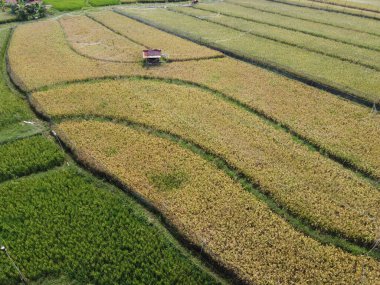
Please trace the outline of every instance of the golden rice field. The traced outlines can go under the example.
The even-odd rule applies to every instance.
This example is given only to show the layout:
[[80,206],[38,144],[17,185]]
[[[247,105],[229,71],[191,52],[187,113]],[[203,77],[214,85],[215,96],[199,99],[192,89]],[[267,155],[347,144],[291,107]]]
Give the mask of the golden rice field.
[[310,151],[307,147],[294,141],[290,135],[266,123],[261,119],[211,93],[189,86],[169,84],[161,81],[116,81],[112,80],[99,83],[81,83],[40,92],[33,94],[32,101],[39,111],[52,117],[83,115],[103,116],[108,118],[125,119],[154,127],[180,136],[194,142],[224,158],[245,173],[266,192],[273,196],[279,203],[304,218],[324,229],[366,242],[375,242],[378,233],[380,210],[378,206],[380,202],[380,191],[369,183],[315,152]]
[[[143,69],[140,64],[131,63],[127,66],[121,63],[101,62],[83,57],[73,51],[68,45],[58,23],[54,21],[47,21],[18,27],[14,33],[8,52],[11,74],[15,82],[24,89],[30,91],[46,86],[72,81],[111,76],[129,76],[133,75],[148,76],[185,80],[204,85],[217,90],[243,103],[288,127],[323,149],[338,156],[380,179],[380,150],[378,146],[380,142],[380,138],[377,134],[380,122],[379,116],[371,116],[366,108],[343,101],[327,93],[323,92],[244,63],[227,58],[203,61],[192,61],[168,64],[156,69]],[[18,49],[24,42],[24,37],[28,40],[30,48],[27,55]],[[45,60],[39,62],[40,50],[47,50],[43,54]],[[32,31],[37,31],[31,37]]]
[[[4,57],[9,77],[25,96],[34,112],[49,125],[63,149],[82,167],[121,188],[141,204],[168,229],[170,237],[185,246],[195,263],[183,264],[192,275],[188,280],[200,280],[207,284],[380,284],[380,115],[376,105],[380,80],[380,24],[364,10],[361,18],[357,15],[364,6],[342,9],[338,0],[323,3],[312,0],[229,0],[224,3],[203,3],[190,7],[179,4],[153,4],[91,9],[44,20],[21,24],[13,29]],[[172,284],[176,271],[172,267],[169,282],[160,270],[148,274],[136,271],[133,280],[161,280],[163,284]],[[160,48],[165,57],[158,65],[148,65],[142,61],[142,50]],[[306,70],[313,71],[313,83],[306,82],[294,75]],[[257,58],[271,64],[289,64],[286,73],[256,61]],[[328,80],[339,92],[317,85]],[[356,97],[347,92],[351,87],[365,95]],[[316,10],[321,5],[327,6],[324,10]],[[365,103],[374,101],[374,107]]]
[[275,281],[284,284],[330,282],[353,284],[361,279],[360,271],[355,269],[364,266],[369,273],[366,277],[369,282],[376,282],[380,277],[380,263],[365,257],[355,257],[330,246],[324,246],[296,232],[284,221],[274,214],[262,203],[246,192],[225,174],[197,155],[169,141],[128,127],[107,122],[88,122],[72,121],[59,124],[56,129],[60,136],[74,151],[82,161],[119,179],[158,208],[178,228],[193,242],[202,246],[204,251],[223,264],[231,269],[244,280],[253,284],[267,284]]

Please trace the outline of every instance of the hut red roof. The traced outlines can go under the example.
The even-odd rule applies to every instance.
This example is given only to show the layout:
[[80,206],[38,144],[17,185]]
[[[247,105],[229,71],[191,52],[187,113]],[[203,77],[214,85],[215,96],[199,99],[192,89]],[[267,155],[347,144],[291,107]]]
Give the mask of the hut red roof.
[[161,50],[159,49],[152,49],[148,50],[143,50],[143,57],[144,59],[155,58],[161,58]]

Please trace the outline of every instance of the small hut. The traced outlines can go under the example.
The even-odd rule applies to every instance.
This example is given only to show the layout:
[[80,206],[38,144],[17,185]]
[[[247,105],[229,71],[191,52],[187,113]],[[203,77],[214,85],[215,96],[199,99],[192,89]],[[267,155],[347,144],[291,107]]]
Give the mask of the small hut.
[[150,49],[148,50],[143,50],[143,59],[149,64],[155,64],[159,63],[162,56],[162,51],[159,49]]

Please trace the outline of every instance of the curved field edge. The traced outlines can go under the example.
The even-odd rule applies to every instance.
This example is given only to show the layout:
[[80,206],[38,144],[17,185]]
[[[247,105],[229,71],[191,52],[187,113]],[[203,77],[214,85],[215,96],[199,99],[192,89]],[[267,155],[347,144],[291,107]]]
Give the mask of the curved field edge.
[[231,57],[277,73],[288,78],[301,82],[305,84],[319,89],[353,102],[369,108],[375,107],[380,110],[380,103],[375,99],[373,100],[368,98],[367,94],[349,87],[324,79],[318,80],[312,76],[300,72],[290,67],[284,66],[274,62],[256,57],[249,57],[238,52],[232,51],[213,42],[201,39],[195,35],[182,33],[173,27],[169,27],[151,19],[148,19],[131,13],[125,9],[122,10],[118,9],[114,9],[115,12],[140,22],[176,36],[192,41],[196,43],[218,51],[223,53],[226,55]]
[[[364,174],[370,174],[369,176],[375,178],[379,176],[373,172],[380,168],[378,168],[375,166],[371,166],[371,162],[376,156],[372,155],[368,156],[365,155],[373,152],[368,152],[363,153],[355,146],[353,147],[358,149],[357,150],[353,149],[349,146],[345,147],[341,150],[336,147],[336,141],[332,146],[328,139],[334,136],[336,129],[330,130],[331,136],[324,138],[321,142],[314,134],[310,134],[304,127],[305,122],[299,126],[297,122],[292,122],[290,126],[289,125],[288,118],[281,116],[288,110],[284,110],[281,114],[276,114],[266,107],[262,105],[258,106],[251,102],[245,104],[249,104],[251,109],[253,109],[257,112],[262,114],[268,118],[276,122],[281,122],[279,123],[292,131],[296,134],[300,134],[299,137],[304,137],[314,145],[318,146],[319,149],[324,150],[332,157],[336,157],[340,160],[347,165],[350,164],[355,168]],[[115,64],[111,67],[115,69],[110,71],[93,74],[88,74],[84,77],[87,79],[77,79],[80,80],[90,80],[91,77],[97,78],[112,77],[112,74],[117,73],[121,74],[113,77],[123,77],[123,74],[129,73],[132,74],[143,74],[147,73],[152,75],[159,76],[159,70],[141,70],[141,66],[136,67],[132,66],[130,72],[125,72],[117,71],[123,66],[119,64]],[[26,87],[22,81],[19,81],[19,79],[10,69],[9,71],[12,79],[16,81],[16,84],[20,84],[18,85],[25,90]],[[185,77],[185,79],[190,76],[178,75],[180,76],[173,75],[173,71],[165,77],[178,78]],[[230,94],[228,95],[236,97],[240,100],[242,100],[246,103],[248,98],[238,95]],[[219,66],[224,62],[214,60],[216,61],[210,61],[211,65],[213,63],[218,66],[215,68],[227,68]],[[195,79],[191,78],[191,80],[199,82],[194,84],[199,84],[204,85],[204,80],[200,78]],[[165,73],[168,73],[171,66],[170,64],[161,67],[165,69]],[[360,110],[355,110],[353,106],[349,107],[350,104],[345,102],[341,102],[347,104],[347,108],[353,108],[353,110],[346,110],[349,112],[353,111],[356,112]],[[339,103],[340,99],[336,98],[332,98],[332,103],[337,104]],[[343,142],[347,141],[347,136],[345,131],[343,137]],[[178,72],[179,65],[172,63]],[[55,81],[50,85],[59,85],[59,82]],[[313,109],[318,106],[313,106],[314,102],[309,108]],[[83,62],[89,65],[89,63],[93,64],[93,61]],[[315,116],[317,114],[313,111],[309,112],[312,112],[311,116]],[[368,124],[363,122],[359,127],[367,125]],[[108,64],[104,68],[109,69],[110,68]],[[247,92],[243,87],[242,93]],[[201,68],[205,69],[198,64],[197,67]],[[358,150],[360,155],[355,155]],[[105,77],[104,74],[111,74]],[[31,90],[35,90],[37,88],[31,88]],[[364,108],[360,111],[362,112],[366,109]],[[363,135],[363,130],[359,132]],[[43,87],[39,87],[38,89],[43,89]],[[303,119],[307,121],[309,119],[305,118]],[[281,123],[285,121],[288,124]],[[323,111],[328,107],[324,107]],[[315,125],[315,121],[311,123]],[[364,134],[365,138],[368,134]],[[217,88],[214,83],[214,88]],[[239,63],[244,65],[246,63]],[[221,86],[222,89],[226,87]],[[267,99],[272,100],[271,97]],[[332,111],[329,109],[328,113]],[[363,161],[363,154],[365,158]],[[188,69],[188,63],[186,66]],[[9,64],[8,66],[9,70],[10,68]],[[70,81],[76,81],[75,79]],[[326,96],[330,96],[328,93]],[[62,81],[65,82],[64,78]],[[248,63],[246,67],[248,68]],[[288,80],[287,78],[283,80]],[[361,109],[359,106],[357,108]],[[287,107],[283,109],[288,109]],[[330,115],[329,113],[325,115]],[[359,137],[363,137],[362,135]],[[307,92],[307,90],[304,91]],[[358,115],[363,116],[359,114]]]
[[[49,275],[53,276],[64,273],[75,280],[85,283],[99,283],[107,284],[117,281],[125,281],[124,273],[131,280],[142,280],[146,283],[157,282],[162,278],[161,274],[171,280],[179,280],[193,284],[221,284],[197,262],[184,251],[177,244],[160,224],[133,200],[118,189],[95,178],[83,170],[71,165],[62,167],[0,184],[0,195],[4,195],[0,208],[2,244],[10,250],[14,259],[29,280],[34,281]],[[14,284],[19,276],[8,259],[0,259],[3,269],[0,273],[0,283],[5,284]],[[110,271],[103,264],[115,264]],[[142,243],[150,246],[141,247]],[[20,219],[26,214],[28,218]],[[170,270],[175,267],[178,272]],[[120,264],[128,265],[120,268]],[[16,200],[18,205],[12,205]],[[135,252],[131,258],[130,252]],[[182,271],[182,276],[176,275]]]
[[189,149],[205,158],[227,173],[230,177],[239,181],[244,189],[256,196],[261,200],[265,202],[272,211],[280,216],[290,223],[295,229],[315,239],[324,244],[332,244],[354,254],[369,254],[376,259],[380,259],[380,253],[377,249],[371,250],[374,247],[372,243],[363,243],[353,240],[349,237],[342,237],[340,233],[326,231],[316,227],[313,223],[294,214],[283,206],[278,204],[270,194],[262,190],[261,187],[242,171],[229,163],[225,159],[200,145],[177,134],[156,128],[149,125],[126,119],[118,119],[113,117],[90,115],[74,115],[66,116],[50,117],[44,112],[42,107],[32,98],[31,103],[34,107],[37,113],[46,120],[57,123],[72,120],[93,120],[102,122],[107,121],[134,127],[156,135],[173,141]]
[[[0,190],[4,187],[17,188],[23,184],[26,184],[17,195],[13,196],[14,192],[7,192],[0,208],[8,207],[9,211],[0,211],[0,237],[1,245],[6,245],[16,263],[32,284],[79,284],[75,279],[86,282],[101,280],[106,283],[114,282],[121,276],[117,274],[110,278],[110,273],[90,277],[91,273],[95,275],[93,266],[87,270],[74,273],[66,271],[65,275],[70,274],[71,278],[58,279],[53,276],[62,271],[61,265],[52,264],[70,258],[74,253],[74,249],[64,254],[67,244],[60,244],[54,237],[50,244],[58,245],[59,249],[50,245],[47,237],[50,227],[45,224],[41,233],[38,224],[41,217],[36,215],[44,206],[45,201],[47,208],[61,200],[68,189],[64,187],[63,192],[54,194],[50,201],[43,193],[39,203],[41,207],[33,208],[33,204],[36,200],[36,196],[41,195],[48,187],[47,177],[54,173],[71,169],[78,173],[85,178],[87,185],[97,187],[100,191],[109,191],[112,196],[125,196],[120,190],[96,179],[75,166],[62,166],[64,159],[69,164],[60,147],[44,134],[42,135],[24,131],[20,134],[19,125],[7,124],[8,131],[17,134],[5,142],[0,142]],[[198,284],[202,283],[213,284],[227,284],[226,280],[215,273],[213,268],[183,247],[154,216],[152,216],[135,201],[129,197],[124,197],[133,209],[136,221],[142,227],[150,227],[156,231],[148,244],[161,239],[167,245],[159,251],[163,256],[156,259],[158,265],[162,259],[170,259],[169,251],[173,251],[174,265],[164,267],[158,274],[170,271],[172,267],[183,273],[181,277],[173,276],[179,282]],[[18,98],[17,103],[28,111],[28,119],[39,126],[26,102],[20,99],[23,93],[16,92],[17,86],[12,86],[5,69],[4,48],[1,52],[1,66],[3,67],[0,81],[9,92],[9,98]],[[0,284],[16,283],[18,278],[13,266],[5,259],[1,259]],[[38,190],[30,199],[23,197],[28,194],[29,181],[40,177],[44,177],[39,185]],[[20,229],[18,217],[21,213],[24,207],[32,207],[33,213],[24,218]],[[135,270],[130,279],[142,279],[143,275],[141,271]],[[44,222],[54,217],[59,207],[53,207]],[[80,237],[78,244],[85,245],[85,240],[94,242],[93,238]],[[69,267],[80,267],[77,262],[81,258],[77,256]],[[64,212],[59,218],[68,218],[67,212],[70,207],[66,207]],[[59,232],[65,223],[54,222]],[[150,269],[145,276],[156,278]],[[108,247],[98,240],[100,250]],[[50,277],[35,281],[39,276],[53,275]],[[110,222],[111,218],[97,228],[101,229]],[[66,240],[76,236],[71,234],[72,227]],[[17,241],[25,237],[29,242],[23,240],[20,245]],[[83,200],[81,206],[86,206],[89,201]],[[146,256],[145,261],[156,254],[154,253]],[[77,203],[81,198],[77,197],[71,204]],[[16,206],[12,208],[17,198],[20,198]],[[78,231],[83,233],[83,223]],[[56,181],[59,187],[64,182]],[[70,219],[69,223],[73,224],[75,219]],[[8,36],[3,47],[8,44]],[[126,248],[134,247],[127,243]],[[40,252],[36,259],[36,250]],[[192,270],[183,270],[186,266]],[[7,197],[12,197],[7,204]],[[32,234],[37,232],[37,238]],[[8,232],[12,233],[8,239]],[[127,264],[133,259],[129,258]],[[104,269],[99,269],[99,274]],[[179,273],[174,270],[174,275]],[[7,103],[7,99],[1,103]],[[96,207],[96,212],[100,209]],[[23,236],[22,231],[26,231]],[[58,256],[63,256],[62,260]],[[10,216],[6,217],[7,212]]]
[[[54,125],[70,121],[79,122],[93,121],[96,122],[109,122],[133,128],[173,142],[184,148],[188,149],[214,165],[240,184],[242,188],[252,194],[259,200],[265,203],[269,209],[286,221],[297,231],[325,245],[332,245],[342,249],[350,254],[369,256],[380,261],[380,251],[377,247],[377,243],[371,244],[358,243],[357,241],[342,237],[340,233],[329,232],[325,230],[315,227],[311,222],[299,217],[278,203],[269,194],[264,194],[259,185],[254,182],[243,172],[232,165],[221,157],[197,144],[178,135],[148,125],[125,119],[116,119],[112,117],[98,116],[90,115],[88,116],[69,116],[53,118]],[[91,165],[83,161],[70,143],[62,140],[67,150],[74,155],[76,161],[84,165],[102,177],[104,175],[119,185],[121,185],[119,180],[113,176],[106,173],[102,170],[98,170]]]
[[[136,185],[134,186],[130,186],[133,188],[130,190],[135,191],[137,191],[137,194],[138,196],[143,195],[143,199],[149,198],[148,199],[148,200],[155,201],[157,202],[153,203],[153,207],[158,207],[158,211],[162,213],[163,212],[170,216],[169,213],[171,208],[172,202],[174,203],[173,205],[175,205],[175,203],[168,197],[172,194],[170,194],[172,191],[176,192],[173,190],[165,190],[165,194],[160,192],[164,190],[160,190],[159,192],[154,191],[152,192],[150,191],[154,190],[149,188],[141,192],[140,191],[138,188],[136,189],[135,187],[138,187],[134,181],[139,181],[139,179],[137,180],[131,178],[132,180],[127,179],[128,176],[120,176],[116,173],[118,173],[118,171],[114,172],[110,169],[112,169],[112,161],[111,164],[110,163],[104,164],[100,161],[99,160],[99,155],[101,156],[105,155],[110,159],[114,160],[116,158],[112,158],[116,155],[117,156],[122,153],[126,153],[124,151],[128,151],[126,152],[132,151],[133,154],[134,152],[134,147],[130,146],[133,149],[128,148],[127,150],[125,148],[126,146],[124,142],[123,142],[124,146],[125,147],[121,148],[125,150],[118,149],[118,151],[115,149],[111,154],[112,145],[113,140],[109,140],[109,139],[108,135],[106,141],[108,142],[107,143],[111,148],[109,149],[104,153],[103,152],[101,149],[103,149],[103,146],[100,147],[100,149],[97,147],[101,145],[99,145],[95,147],[97,149],[93,149],[92,146],[85,144],[88,146],[84,146],[83,147],[82,142],[88,141],[89,138],[90,140],[91,135],[89,134],[93,132],[91,125],[92,126],[101,125],[105,125],[105,129],[101,128],[97,128],[97,131],[95,132],[100,132],[101,134],[104,130],[105,133],[107,133],[109,128],[107,126],[115,126],[115,131],[117,132],[114,134],[119,134],[119,131],[116,131],[117,128],[118,129],[123,129],[123,135],[117,139],[118,142],[115,141],[116,145],[121,143],[123,141],[122,137],[125,133],[124,132],[130,133],[129,132],[131,131],[127,131],[129,127],[125,126],[126,125],[118,126],[118,124],[115,125],[114,123],[105,122],[77,121],[67,121],[63,122],[56,127],[57,132],[63,140],[64,142],[68,144],[68,147],[73,150],[74,153],[77,157],[81,161],[96,172],[100,173],[107,176],[110,180],[115,181],[117,181],[117,183],[122,183],[124,186],[125,184],[130,185],[129,182],[126,182],[127,181],[131,181],[132,185]],[[199,245],[198,246],[199,246],[201,251],[203,247],[203,251],[210,252],[212,249],[213,247],[211,242],[211,244],[207,242],[206,242],[208,238],[206,237],[208,236],[207,233],[209,231],[204,232],[205,236],[206,241],[205,241],[202,239],[198,239],[197,237],[198,241],[194,243]],[[80,140],[75,139],[74,137],[76,137],[78,132],[78,130],[81,130],[82,127],[78,127],[81,126],[79,125],[85,126],[86,132],[88,131],[89,136],[81,138]],[[141,133],[145,133],[148,137],[152,137],[152,141],[153,140],[155,139],[153,138],[157,136],[150,130],[142,130],[139,126],[137,130],[134,131]],[[177,226],[179,225],[185,225],[183,224],[182,224],[181,219],[182,214],[180,214],[181,213],[185,214],[186,215],[192,215],[191,209],[189,213],[187,210],[184,213],[183,210],[179,210],[179,212],[179,216],[177,217],[181,220],[173,220]],[[166,205],[161,205],[161,202],[155,200],[156,194],[159,195],[163,194],[166,198],[165,197],[165,202],[167,198],[168,199],[167,202],[163,203]],[[70,125],[76,126],[77,124],[76,130],[72,129],[73,132],[71,134],[70,127],[71,129]],[[190,228],[185,231],[191,236],[192,228],[191,226]],[[217,258],[213,253],[212,256],[218,260],[220,262],[224,260],[224,258],[220,259],[221,258]],[[129,159],[129,162],[126,164],[134,164],[134,160],[133,159]],[[344,276],[340,275],[335,277],[339,279],[335,279],[337,280],[341,280],[338,278],[344,278],[342,277]],[[302,253],[303,251],[300,252],[296,251],[298,252],[297,254],[298,258],[300,257],[298,254],[302,255],[304,255]],[[207,206],[207,202],[204,209],[211,209]],[[140,147],[144,148],[143,144],[140,143],[139,146]],[[181,202],[178,206],[182,209],[182,204]],[[146,153],[142,156],[145,157],[146,155],[150,155],[145,152]],[[312,244],[314,242],[315,244],[315,241],[309,240]],[[179,170],[183,168],[181,167],[180,167],[176,170],[181,171]],[[286,277],[291,279],[294,278],[290,276]],[[202,189],[197,188],[199,189],[193,191],[199,192],[197,191]],[[102,142],[101,142],[97,141],[102,145],[104,143]],[[162,154],[164,158],[165,156],[166,158],[166,154]],[[274,219],[280,221],[281,219],[280,219],[276,218]],[[307,251],[308,253],[310,249],[309,246]],[[177,194],[183,196],[185,193],[181,194]],[[280,229],[274,229],[276,232]],[[102,138],[101,141],[103,141],[105,140],[105,136],[103,140]],[[165,141],[169,140],[170,141],[167,137],[165,140]],[[185,161],[180,160],[184,163],[186,160],[184,157]],[[289,240],[289,243],[293,244],[293,240],[291,243]],[[333,247],[329,247],[327,248],[333,249]],[[149,140],[148,145],[150,144],[150,138]],[[374,265],[377,264],[376,262],[372,264]],[[250,275],[248,274],[247,278],[249,278]],[[170,193],[166,193],[166,191],[169,191]],[[147,196],[145,195],[149,193],[151,193]],[[175,210],[175,212],[176,214],[178,210]],[[338,266],[339,262],[335,264]],[[179,145],[182,147],[183,149],[183,145]],[[252,198],[246,198],[249,200]],[[201,217],[201,219],[204,219],[204,217]],[[259,236],[256,238],[260,239]],[[218,167],[214,165],[213,167]],[[376,277],[374,280],[375,280],[378,278]],[[283,223],[284,223],[284,221],[280,222]],[[251,236],[248,238],[251,239]],[[173,152],[174,158],[175,156]],[[287,225],[286,223],[283,225]],[[197,227],[193,229],[195,230]],[[246,256],[246,258],[250,258]],[[259,259],[261,260],[261,256]],[[156,158],[152,159],[155,160]],[[186,222],[184,221],[182,222],[185,222],[186,225]],[[301,233],[300,238],[302,235]],[[216,248],[213,249],[217,250]],[[226,256],[225,259],[226,257],[228,261],[228,259]],[[134,127],[131,128],[134,129]],[[172,156],[171,160],[173,158]],[[214,164],[212,163],[211,163],[212,165]],[[145,166],[147,165],[145,164],[144,164]],[[150,167],[151,166],[147,167],[150,168]],[[167,167],[171,168],[168,166],[167,166]],[[127,172],[129,171],[127,170],[126,170]],[[198,181],[200,179],[199,177]],[[198,194],[195,195],[198,196]],[[201,208],[203,208],[202,205]],[[218,217],[220,217],[219,214]],[[290,234],[290,232],[287,233]],[[200,243],[200,247],[199,244],[199,242]],[[226,253],[227,255],[229,254],[227,253]],[[338,268],[337,267],[333,267],[336,268]],[[119,166],[120,168],[120,163]],[[197,200],[198,202],[198,197]],[[159,204],[154,204],[157,203]],[[196,217],[195,215],[194,218]],[[213,232],[215,231],[210,231]],[[236,231],[235,234],[237,233]],[[194,239],[194,234],[193,237]],[[253,241],[256,239],[252,240]],[[242,273],[245,271],[241,272]]]
[[165,83],[188,86],[197,88],[213,95],[254,115],[271,125],[275,128],[279,128],[291,135],[295,141],[298,141],[310,148],[310,150],[318,151],[322,155],[340,164],[344,167],[351,170],[372,183],[378,188],[380,185],[380,178],[372,172],[349,159],[339,156],[328,148],[313,140],[297,132],[287,125],[282,122],[251,106],[237,99],[217,90],[196,82],[178,79],[166,78],[151,76],[128,75],[124,76],[107,76],[100,78],[92,78],[81,80],[68,81],[50,86],[42,87],[30,94],[29,100],[31,100],[31,104],[41,116],[47,118],[43,107],[35,100],[33,100],[33,93],[42,92],[61,88],[73,84],[88,84],[112,80],[123,80],[127,79],[134,80],[152,80]]

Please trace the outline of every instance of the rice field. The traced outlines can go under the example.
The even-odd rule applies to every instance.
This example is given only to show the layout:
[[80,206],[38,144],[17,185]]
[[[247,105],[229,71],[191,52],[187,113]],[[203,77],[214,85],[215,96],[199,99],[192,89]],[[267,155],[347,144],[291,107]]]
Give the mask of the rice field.
[[[345,171],[339,166],[322,157],[319,153],[310,151],[306,146],[298,144],[287,134],[266,123],[261,119],[235,106],[228,103],[212,94],[193,87],[169,84],[161,81],[134,81],[109,81],[91,84],[76,84],[66,87],[33,94],[33,101],[40,111],[52,117],[79,116],[89,115],[133,121],[178,135],[197,144],[222,157],[246,174],[267,193],[274,197],[276,201],[298,215],[323,229],[366,242],[372,243],[377,237],[379,211],[377,206],[380,202],[380,194],[377,188]],[[356,200],[359,194],[361,201]],[[361,215],[365,211],[368,215]]]
[[[140,131],[108,122],[88,122],[73,121],[60,123],[57,128],[61,138],[70,145],[81,160],[119,179],[158,208],[162,213],[194,243],[201,245],[203,250],[227,267],[232,268],[241,279],[252,284],[266,284],[278,279],[283,283],[313,283],[323,280],[342,282],[354,282],[361,277],[354,273],[353,267],[365,265],[371,273],[367,277],[369,282],[379,280],[379,263],[362,257],[353,257],[328,246],[323,246],[296,232],[258,201],[222,172],[197,155],[176,145],[171,142]],[[261,262],[264,255],[267,262]],[[329,267],[332,262],[335,266]]]
[[[344,91],[351,94],[355,97],[359,97],[367,100],[370,102],[377,102],[380,97],[380,87],[379,72],[370,68],[337,59],[324,55],[315,54],[298,47],[290,46],[286,44],[253,35],[244,30],[239,30],[219,24],[214,23],[206,18],[202,19],[185,14],[163,9],[142,10],[134,9],[122,12],[127,14],[173,32],[180,35],[184,35],[189,38],[224,51],[230,51],[238,56],[256,61],[263,65],[268,65],[286,72],[294,73],[296,76],[305,78],[305,80],[314,81],[327,86]],[[174,25],[181,20],[181,26]],[[187,12],[193,8],[185,8]]]
[[[0,98],[0,244],[6,246],[29,284],[370,284],[380,283],[380,135],[380,76],[380,23],[371,3],[343,7],[339,0],[270,0],[210,2],[193,5],[158,3],[119,5],[131,1],[91,0],[56,3],[55,9],[79,11],[56,13],[45,20],[16,24],[14,30],[0,24],[1,57]],[[0,254],[0,284],[17,284],[23,280],[10,261]],[[144,49],[160,49],[163,55],[159,63],[149,64],[141,58]]]

